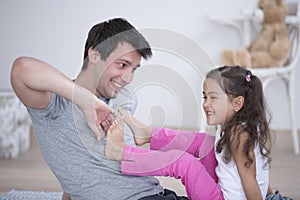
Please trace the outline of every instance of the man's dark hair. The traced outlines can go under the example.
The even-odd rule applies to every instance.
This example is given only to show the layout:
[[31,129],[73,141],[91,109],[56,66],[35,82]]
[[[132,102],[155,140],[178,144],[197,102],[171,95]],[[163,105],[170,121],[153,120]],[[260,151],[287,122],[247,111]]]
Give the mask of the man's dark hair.
[[102,61],[106,59],[115,48],[122,42],[126,42],[132,45],[136,50],[144,59],[148,59],[152,56],[152,52],[149,44],[146,40],[141,33],[140,33],[126,20],[122,18],[116,18],[94,25],[89,32],[87,40],[86,40],[84,56],[84,61],[82,69],[85,69],[88,58],[88,51],[91,47],[96,50],[100,53]]

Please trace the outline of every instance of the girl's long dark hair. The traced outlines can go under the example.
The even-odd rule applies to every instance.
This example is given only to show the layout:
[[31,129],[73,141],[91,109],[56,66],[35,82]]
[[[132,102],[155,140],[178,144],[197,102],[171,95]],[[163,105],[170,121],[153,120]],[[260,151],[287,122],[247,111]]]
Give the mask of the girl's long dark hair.
[[270,122],[267,118],[266,108],[263,91],[262,84],[259,78],[251,73],[252,72],[243,67],[237,66],[224,66],[215,69],[209,72],[206,77],[216,80],[222,89],[231,100],[239,96],[244,96],[244,106],[237,112],[236,112],[231,120],[225,124],[223,128],[224,134],[217,144],[216,150],[218,154],[224,149],[224,155],[223,159],[227,164],[232,158],[231,144],[232,138],[237,138],[239,140],[241,133],[246,131],[248,134],[248,138],[243,149],[243,153],[247,159],[246,166],[249,166],[253,161],[249,154],[251,149],[252,149],[258,144],[260,149],[260,153],[267,159],[267,163],[271,162],[270,154],[271,144],[271,136],[269,126]]

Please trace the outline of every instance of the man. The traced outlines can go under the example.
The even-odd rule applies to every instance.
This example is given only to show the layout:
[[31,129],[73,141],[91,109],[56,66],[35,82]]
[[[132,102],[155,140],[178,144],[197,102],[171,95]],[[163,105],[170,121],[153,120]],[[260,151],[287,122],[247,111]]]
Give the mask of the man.
[[[135,70],[140,66],[141,58],[148,59],[152,54],[149,44],[139,32],[129,23],[125,19],[116,18],[95,25],[90,31],[85,46],[83,67],[74,82],[49,65],[37,59],[25,57],[16,58],[12,68],[11,80],[14,91],[20,99],[27,107],[34,125],[35,134],[42,153],[45,160],[59,181],[64,191],[72,200],[101,199],[117,200],[124,199],[170,199],[169,191],[164,192],[158,181],[152,177],[125,176],[120,174],[120,163],[106,159],[104,152],[106,138],[102,131],[107,129],[112,121],[113,110],[120,106],[127,108],[131,113],[135,110],[136,100],[125,87],[133,80]],[[125,134],[128,143],[134,144],[131,134]],[[180,198],[171,192],[172,199]],[[112,109],[107,106],[103,102],[107,103]]]

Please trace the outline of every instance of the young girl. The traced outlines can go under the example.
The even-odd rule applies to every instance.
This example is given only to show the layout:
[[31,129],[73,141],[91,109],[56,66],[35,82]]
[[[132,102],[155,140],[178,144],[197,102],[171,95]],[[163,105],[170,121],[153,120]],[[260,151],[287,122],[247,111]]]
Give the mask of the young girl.
[[[121,166],[122,173],[143,176],[170,176],[181,179],[186,188],[187,194],[190,199],[224,199],[228,200],[237,199],[256,199],[254,200],[265,199],[268,188],[269,172],[268,165],[270,161],[270,135],[261,81],[247,69],[238,66],[234,67],[225,66],[211,70],[207,75],[203,87],[203,95],[204,101],[203,106],[206,116],[208,125],[214,125],[218,127],[216,132],[214,150],[217,161],[217,166],[210,162],[202,162],[195,158],[200,156],[207,160],[214,160],[209,151],[203,154],[203,146],[207,146],[211,140],[210,136],[202,133],[177,131],[163,128],[156,128],[148,127],[122,111],[125,121],[134,132],[137,146],[149,142],[151,150],[130,147],[125,145],[122,137],[124,122],[121,118],[115,121],[107,135],[106,155],[111,159],[122,161]],[[215,168],[217,179],[213,174]]]

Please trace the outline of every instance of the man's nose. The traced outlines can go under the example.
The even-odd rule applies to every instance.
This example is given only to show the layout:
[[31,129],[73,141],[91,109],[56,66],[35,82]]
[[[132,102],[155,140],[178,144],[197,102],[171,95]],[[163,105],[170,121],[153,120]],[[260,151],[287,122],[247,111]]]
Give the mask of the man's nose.
[[134,74],[129,70],[127,71],[122,75],[122,79],[128,84],[133,80]]

